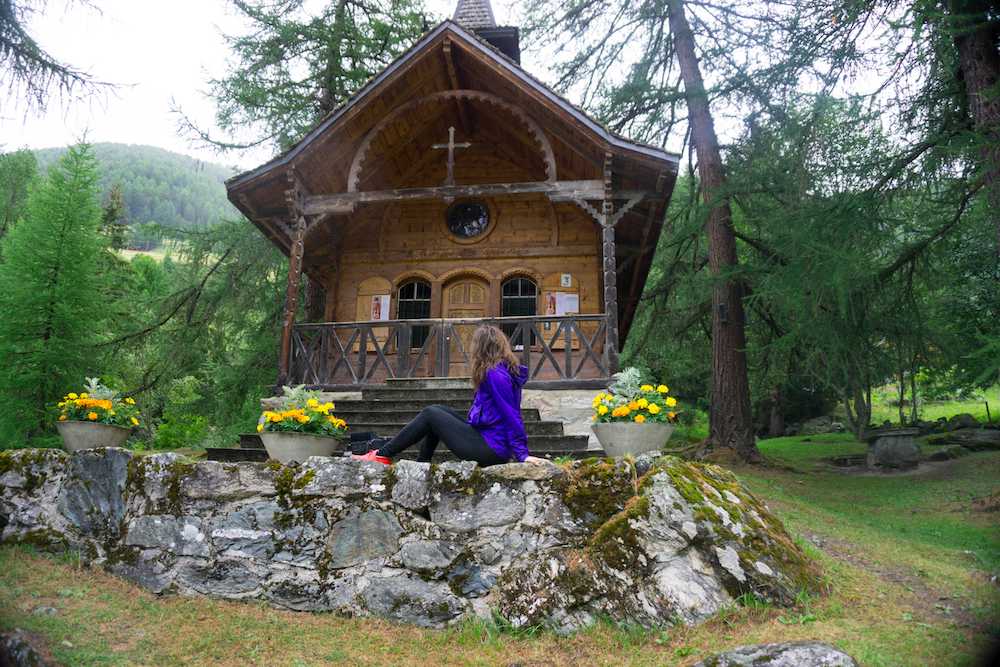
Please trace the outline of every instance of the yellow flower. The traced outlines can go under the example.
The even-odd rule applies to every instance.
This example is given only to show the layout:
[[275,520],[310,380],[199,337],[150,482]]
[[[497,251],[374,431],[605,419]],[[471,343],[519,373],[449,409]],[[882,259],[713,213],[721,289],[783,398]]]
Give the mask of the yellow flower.
[[90,420],[94,421],[98,419],[98,416],[96,412],[89,412],[87,416],[89,420]]
[[648,409],[649,413],[654,415],[658,414],[661,410],[660,406],[654,403],[648,406]]
[[86,399],[88,398],[88,394],[86,393],[81,393],[80,396],[81,399]]
[[608,409],[606,405],[600,404],[602,405],[598,406],[597,411],[602,416],[607,414],[608,413]]
[[637,402],[639,408],[647,408],[649,404],[649,401],[645,398],[640,398]]
[[74,400],[78,398],[77,394],[75,393],[69,393],[67,397],[70,399]]
[[58,405],[59,408],[63,408],[66,404],[66,403],[64,400],[63,402],[59,402]]
[[258,424],[257,427],[257,432],[259,433],[263,431],[264,429],[264,425],[262,424]]
[[676,406],[677,402],[675,398],[673,397],[668,397],[665,401],[665,402],[668,407],[672,407]]
[[634,417],[634,422],[639,423],[644,423],[646,419],[644,415],[640,414],[639,414]]
[[132,416],[130,420],[133,426],[138,426],[140,422],[139,421],[136,417]]
[[307,400],[307,407],[313,408],[314,409],[318,408],[320,404],[318,400],[314,398],[311,398]]
[[278,423],[284,420],[284,416],[279,413],[270,413],[269,420],[274,423]]
[[67,420],[67,416],[64,414],[59,416],[59,421],[65,421]]
[[331,411],[335,409],[335,406],[333,402],[328,402],[323,405],[324,410],[327,411]]
[[663,394],[668,393],[669,390],[667,386],[663,384],[660,384],[656,389],[657,392]]
[[306,415],[300,415],[296,417],[296,419],[300,424],[304,424],[309,422],[310,421],[310,417]]
[[645,384],[640,387],[640,391],[646,392],[650,392],[654,390],[654,386],[647,384]]
[[134,399],[130,397],[126,397],[124,400],[125,403],[129,405],[135,405],[135,401]]
[[632,401],[628,403],[628,408],[633,411],[638,410],[640,406],[638,402],[636,401]]
[[676,413],[675,413],[671,411],[667,413],[668,418],[672,420],[676,418]]

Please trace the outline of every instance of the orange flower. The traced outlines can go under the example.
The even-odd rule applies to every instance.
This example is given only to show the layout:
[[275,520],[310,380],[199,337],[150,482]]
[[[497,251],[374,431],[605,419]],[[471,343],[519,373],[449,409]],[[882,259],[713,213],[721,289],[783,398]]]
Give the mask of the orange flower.
[[87,416],[89,420],[95,421],[99,418],[96,412],[89,412]]

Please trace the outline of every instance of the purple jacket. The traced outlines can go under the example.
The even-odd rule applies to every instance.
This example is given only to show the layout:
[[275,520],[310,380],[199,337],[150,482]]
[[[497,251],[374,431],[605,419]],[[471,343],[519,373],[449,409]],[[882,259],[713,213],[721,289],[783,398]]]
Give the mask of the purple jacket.
[[527,446],[527,437],[520,411],[521,390],[528,377],[528,369],[524,366],[518,366],[517,376],[512,375],[505,364],[500,364],[487,371],[483,381],[477,389],[468,416],[468,423],[480,432],[488,444],[502,459],[523,462],[529,454]]

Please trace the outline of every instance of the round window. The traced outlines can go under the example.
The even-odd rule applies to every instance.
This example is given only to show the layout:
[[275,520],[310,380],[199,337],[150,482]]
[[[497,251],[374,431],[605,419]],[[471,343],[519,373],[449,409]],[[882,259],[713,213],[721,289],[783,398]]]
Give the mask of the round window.
[[461,239],[469,239],[477,237],[486,232],[489,226],[489,209],[484,203],[473,201],[469,202],[457,202],[449,207],[446,214],[446,222],[450,232]]

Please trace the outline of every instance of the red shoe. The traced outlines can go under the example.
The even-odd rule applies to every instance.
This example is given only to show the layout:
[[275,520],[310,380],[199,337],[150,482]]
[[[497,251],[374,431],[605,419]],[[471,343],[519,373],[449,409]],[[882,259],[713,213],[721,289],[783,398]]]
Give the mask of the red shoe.
[[362,455],[351,454],[352,458],[357,460],[377,462],[386,465],[392,465],[392,460],[386,457],[378,455],[377,450],[372,450]]

